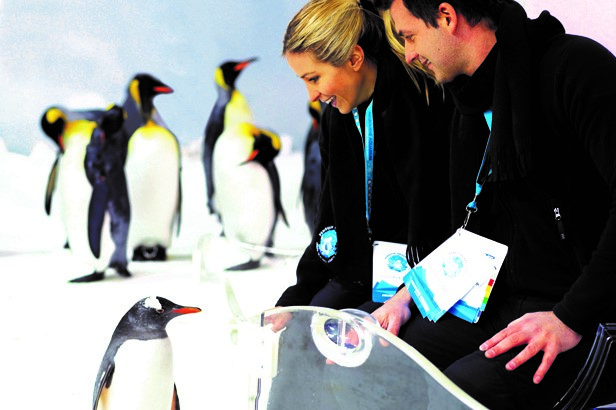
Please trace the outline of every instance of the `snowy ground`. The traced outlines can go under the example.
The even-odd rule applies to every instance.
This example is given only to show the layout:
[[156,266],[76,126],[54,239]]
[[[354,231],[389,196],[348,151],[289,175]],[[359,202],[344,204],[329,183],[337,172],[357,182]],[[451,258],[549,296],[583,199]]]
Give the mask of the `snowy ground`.
[[230,310],[224,287],[225,280],[231,284],[243,315],[250,317],[273,305],[282,291],[295,280],[294,272],[297,260],[308,240],[308,231],[304,222],[299,195],[299,182],[302,170],[301,153],[282,153],[276,160],[282,179],[283,199],[292,229],[278,225],[277,242],[287,256],[266,260],[259,270],[222,274],[220,268],[234,260],[238,250],[216,236],[218,225],[206,214],[202,168],[195,150],[183,157],[183,226],[170,251],[169,261],[164,263],[129,263],[129,269],[135,277],[125,280],[110,274],[103,282],[88,284],[68,284],[66,280],[89,273],[62,245],[64,241],[60,221],[44,214],[43,204],[45,184],[54,154],[46,145],[38,145],[28,157],[7,152],[0,144],[0,282],[0,296],[5,308],[0,357],[0,394],[3,408],[24,409],[85,409],[91,406],[94,378],[110,337],[119,319],[137,300],[150,295],[159,295],[181,304],[201,307],[204,312],[175,319],[167,326],[175,352],[176,380],[183,410],[210,408],[240,409],[248,407],[249,395],[255,388],[247,381],[246,356],[237,349],[244,339],[233,338],[235,318]]

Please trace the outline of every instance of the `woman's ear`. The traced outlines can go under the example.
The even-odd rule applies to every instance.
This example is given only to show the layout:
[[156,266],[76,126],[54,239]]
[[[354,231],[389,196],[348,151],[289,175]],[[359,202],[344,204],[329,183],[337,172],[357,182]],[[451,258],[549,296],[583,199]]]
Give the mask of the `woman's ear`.
[[364,61],[365,56],[363,50],[359,45],[355,45],[351,54],[349,58],[349,63],[350,61],[351,68],[357,71],[360,69]]

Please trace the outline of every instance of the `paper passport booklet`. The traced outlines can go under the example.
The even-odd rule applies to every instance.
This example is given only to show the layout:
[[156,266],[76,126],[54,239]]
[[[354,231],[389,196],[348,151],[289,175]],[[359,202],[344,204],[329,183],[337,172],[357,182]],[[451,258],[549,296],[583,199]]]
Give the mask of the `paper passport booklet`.
[[403,280],[423,317],[436,321],[448,311],[453,314],[472,323],[477,322],[485,307],[495,280],[508,250],[507,246],[468,231],[461,228],[405,275]]

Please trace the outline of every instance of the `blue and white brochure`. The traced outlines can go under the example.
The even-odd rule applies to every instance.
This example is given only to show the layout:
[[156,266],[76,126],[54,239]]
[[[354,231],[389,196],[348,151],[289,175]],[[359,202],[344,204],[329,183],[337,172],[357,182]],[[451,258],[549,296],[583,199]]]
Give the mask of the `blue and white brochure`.
[[[507,246],[468,231],[463,229],[459,230],[425,258],[405,275],[404,282],[422,315],[435,322],[455,305],[469,307],[474,311],[470,314],[466,311],[459,317],[475,323],[485,305],[486,287],[494,281],[507,253]],[[452,313],[456,314],[457,309],[453,309]]]
[[395,294],[397,290],[403,282],[403,278],[411,269],[406,258],[406,245],[402,244],[383,241],[375,241],[373,245],[373,283],[372,298],[374,302],[385,302]]

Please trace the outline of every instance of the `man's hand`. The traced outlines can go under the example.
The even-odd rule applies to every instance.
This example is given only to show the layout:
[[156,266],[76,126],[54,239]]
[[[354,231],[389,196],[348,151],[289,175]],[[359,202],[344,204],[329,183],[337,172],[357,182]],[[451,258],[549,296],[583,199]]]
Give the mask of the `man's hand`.
[[398,335],[401,326],[408,321],[411,315],[409,305],[412,297],[405,286],[387,301],[379,308],[372,313],[372,315],[378,322],[383,329],[385,329],[395,335]]
[[558,355],[576,346],[583,337],[569,328],[551,312],[535,312],[526,314],[520,318],[512,322],[504,329],[480,346],[480,350],[485,351],[486,358],[493,358],[509,350],[514,347],[526,344],[526,346],[519,354],[506,364],[506,370],[514,370],[541,351],[545,352],[542,361],[533,378],[535,384],[540,383]]

